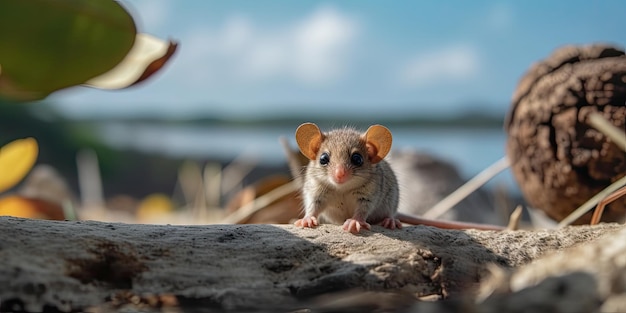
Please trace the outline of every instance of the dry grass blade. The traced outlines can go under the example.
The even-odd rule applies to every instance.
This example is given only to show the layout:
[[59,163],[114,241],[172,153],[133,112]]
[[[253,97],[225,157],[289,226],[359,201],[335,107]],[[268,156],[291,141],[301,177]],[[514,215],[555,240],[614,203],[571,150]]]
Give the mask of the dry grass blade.
[[203,173],[204,191],[206,199],[205,200],[208,205],[208,209],[214,209],[219,207],[221,202],[222,169],[220,163],[215,162],[209,162],[204,167]]
[[105,206],[102,183],[99,167],[98,158],[96,154],[93,150],[87,149],[79,151],[76,157],[76,161],[78,173],[78,180],[80,193],[81,197],[82,207],[104,208]]
[[298,190],[299,188],[298,184],[292,181],[292,182],[283,185],[271,191],[249,203],[241,207],[221,220],[220,223],[227,224],[232,224],[239,223],[270,204],[280,198]]
[[621,187],[626,185],[626,175],[620,179],[607,187],[598,193],[593,197],[583,204],[564,219],[559,223],[557,227],[560,228],[567,226],[585,214],[595,206],[603,199],[620,188]]
[[[569,225],[585,214],[599,203],[603,199],[607,197],[623,186],[626,186],[626,176],[624,176],[607,187],[583,204],[575,210],[558,224],[558,227],[561,228]],[[588,118],[587,122],[592,126],[600,131],[612,140],[622,149],[626,152],[626,134],[621,132],[618,128],[605,119],[600,114],[592,113]]]
[[241,186],[244,179],[256,166],[259,162],[252,156],[244,153],[240,154],[226,166],[222,169],[222,194],[227,194],[231,192]]
[[605,135],[612,140],[622,149],[626,152],[626,132],[619,129],[604,118],[598,113],[593,113],[589,115],[587,122],[592,126],[600,131]]
[[518,205],[515,210],[511,213],[510,217],[509,222],[506,228],[508,230],[518,230],[519,228],[519,223],[521,219],[523,209],[522,205]]
[[280,137],[279,139],[285,153],[287,160],[288,165],[292,176],[295,182],[302,186],[303,182],[303,172],[309,161],[300,151],[296,149],[293,150],[286,137]]
[[200,166],[196,163],[191,161],[185,161],[180,167],[178,171],[178,179],[179,185],[183,194],[185,202],[185,206],[188,208],[194,208],[196,204],[197,194],[202,187],[202,179]]
[[440,201],[423,215],[424,218],[435,219],[444,214],[469,195],[487,182],[496,175],[509,167],[509,162],[507,158],[503,157],[475,176],[470,180],[453,192]]

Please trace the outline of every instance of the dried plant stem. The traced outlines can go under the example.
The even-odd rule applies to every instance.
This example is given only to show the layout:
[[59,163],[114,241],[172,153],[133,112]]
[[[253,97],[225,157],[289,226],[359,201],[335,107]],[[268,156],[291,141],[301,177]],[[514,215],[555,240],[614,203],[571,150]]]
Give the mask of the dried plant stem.
[[299,188],[298,184],[293,181],[276,188],[251,202],[241,207],[221,220],[220,223],[229,224],[239,223],[258,211],[264,208],[278,199],[298,190]]
[[507,158],[503,157],[475,176],[470,180],[453,192],[440,201],[423,215],[424,218],[435,219],[443,215],[470,194],[483,185],[496,175],[509,167],[509,162]]
[[602,216],[605,206],[621,197],[625,196],[626,194],[626,186],[622,187],[622,188],[606,197],[598,203],[596,209],[595,209],[591,219],[590,225],[594,225],[598,224]]
[[626,132],[617,128],[616,126],[612,124],[599,114],[597,113],[591,113],[588,118],[588,123],[592,126],[600,131],[609,138],[613,141],[622,149],[626,152]]
[[[558,224],[559,228],[569,225],[582,216],[598,204],[603,199],[611,194],[626,184],[626,175],[601,191],[575,210]],[[626,152],[626,134],[620,131],[619,129],[597,113],[592,113],[588,118],[587,122],[612,140],[622,149]]]
[[80,150],[76,158],[78,174],[78,180],[81,199],[82,207],[104,208],[105,204],[103,192],[102,182],[97,154],[91,149]]
[[244,179],[255,167],[259,163],[256,159],[249,155],[244,153],[240,154],[227,165],[223,168],[221,176],[222,176],[221,189],[222,187],[222,194],[227,194],[231,192],[240,187]]
[[522,215],[523,208],[522,205],[518,205],[512,213],[511,213],[508,224],[506,229],[509,230],[517,230],[519,229],[519,225]]
[[178,171],[178,180],[185,202],[185,206],[189,208],[194,208],[197,197],[197,191],[201,188],[202,182],[202,178],[200,174],[200,168],[198,164],[192,161],[185,161],[180,167]]
[[220,164],[216,162],[210,162],[205,165],[203,171],[203,177],[205,200],[208,205],[208,209],[214,209],[219,207],[222,201],[221,197],[222,173],[223,175],[222,169]]
[[78,213],[77,215],[76,209],[71,200],[67,199],[63,200],[62,205],[63,212],[65,219],[71,221],[75,221],[79,220],[78,217]]

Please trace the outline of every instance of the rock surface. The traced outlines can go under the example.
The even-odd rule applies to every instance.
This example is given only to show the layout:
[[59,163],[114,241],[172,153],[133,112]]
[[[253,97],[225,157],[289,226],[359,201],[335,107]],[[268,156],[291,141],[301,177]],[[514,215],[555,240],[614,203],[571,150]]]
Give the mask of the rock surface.
[[523,312],[521,308],[535,305],[535,312],[623,312],[626,306],[626,227],[586,244],[574,247],[555,253],[551,253],[527,265],[520,267],[509,275],[501,275],[497,278],[487,283],[483,284],[483,288],[494,290],[509,290],[514,293],[507,292],[496,294],[485,301],[485,306],[496,305],[506,312]]
[[[597,112],[620,129],[626,128],[626,57],[623,50],[607,45],[591,45],[587,46],[564,46],[545,59],[533,65],[521,79],[515,92],[505,126],[508,133],[507,152],[513,173],[527,201],[534,207],[545,211],[547,215],[557,220],[561,220],[586,201],[611,183],[626,175],[626,152],[589,125],[586,120],[590,113]],[[608,205],[603,217],[603,221],[622,221],[626,212],[626,197]],[[579,218],[578,223],[589,222],[591,213]]]
[[[465,183],[459,171],[453,164],[429,154],[411,150],[392,151],[388,160],[397,177],[400,188],[400,201],[398,211],[412,215],[421,216],[443,199]],[[501,219],[495,210],[496,205],[489,192],[481,188],[462,200],[450,210],[441,216],[439,219],[499,225],[504,225],[508,220],[508,214]]]
[[[301,229],[288,225],[214,225],[198,226],[140,225],[84,221],[76,222],[34,220],[0,217],[0,299],[0,311],[39,311],[43,310],[80,311],[110,305],[125,294],[131,294],[129,302],[156,297],[161,299],[169,297],[182,308],[203,307],[207,312],[248,310],[256,312],[267,311],[281,312],[316,306],[315,298],[321,295],[357,289],[372,292],[393,292],[393,298],[408,294],[412,304],[418,298],[457,300],[475,296],[479,283],[489,272],[486,266],[493,263],[506,269],[526,264],[548,253],[589,242],[598,237],[623,229],[620,225],[578,226],[551,231],[458,231],[416,226],[393,231],[374,226],[373,231],[356,236],[341,230],[339,226],[323,225],[315,229]],[[397,305],[406,303],[394,300]],[[121,309],[108,307],[112,311]]]

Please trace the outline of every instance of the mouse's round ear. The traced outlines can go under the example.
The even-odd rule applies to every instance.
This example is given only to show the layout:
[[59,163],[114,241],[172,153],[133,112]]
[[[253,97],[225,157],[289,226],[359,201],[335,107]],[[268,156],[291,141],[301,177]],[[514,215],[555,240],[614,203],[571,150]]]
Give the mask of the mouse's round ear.
[[371,125],[365,133],[364,137],[368,151],[368,155],[372,163],[377,163],[381,161],[389,152],[391,148],[392,142],[392,136],[390,131],[385,127],[381,125]]
[[316,124],[312,123],[303,123],[297,128],[296,133],[296,140],[299,148],[303,155],[311,160],[315,160],[317,157],[317,152],[319,151],[323,137],[322,133]]

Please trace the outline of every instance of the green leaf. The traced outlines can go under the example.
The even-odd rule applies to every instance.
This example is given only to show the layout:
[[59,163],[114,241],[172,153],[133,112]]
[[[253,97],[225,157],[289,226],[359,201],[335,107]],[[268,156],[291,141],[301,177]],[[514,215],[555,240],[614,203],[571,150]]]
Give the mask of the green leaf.
[[0,0],[0,95],[25,100],[41,99],[54,91],[83,83],[110,70],[122,61],[133,45],[136,34],[136,28],[132,17],[120,4],[112,0]]

